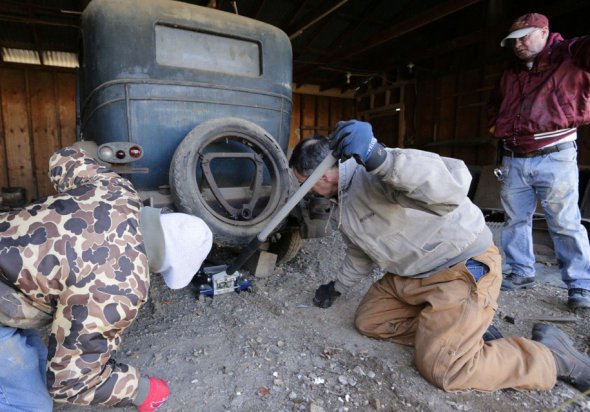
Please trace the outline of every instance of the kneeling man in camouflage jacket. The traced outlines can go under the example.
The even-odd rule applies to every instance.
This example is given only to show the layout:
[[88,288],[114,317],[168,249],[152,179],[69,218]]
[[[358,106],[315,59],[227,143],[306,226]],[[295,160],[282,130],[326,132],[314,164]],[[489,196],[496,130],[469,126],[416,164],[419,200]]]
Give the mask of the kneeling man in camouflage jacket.
[[[133,366],[117,363],[110,355],[120,346],[122,333],[133,321],[147,298],[151,272],[161,274],[172,289],[185,287],[201,265],[212,245],[212,233],[202,219],[182,213],[162,213],[157,209],[142,206],[137,193],[129,181],[99,164],[84,151],[74,146],[58,150],[50,159],[49,176],[58,194],[36,202],[21,210],[0,214],[0,365],[0,409],[51,411],[53,401],[87,405],[121,406],[136,405],[139,411],[153,411],[166,400],[170,391],[165,380],[144,376]],[[35,329],[49,324],[51,328],[47,349]]]

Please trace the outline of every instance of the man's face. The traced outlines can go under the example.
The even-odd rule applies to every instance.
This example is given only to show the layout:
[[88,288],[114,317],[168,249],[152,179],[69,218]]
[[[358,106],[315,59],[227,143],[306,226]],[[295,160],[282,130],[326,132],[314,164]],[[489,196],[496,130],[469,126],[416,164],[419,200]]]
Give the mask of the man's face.
[[512,47],[514,52],[517,57],[525,62],[531,62],[544,48],[546,44],[549,31],[548,28],[538,28],[525,36],[512,40]]
[[[328,198],[334,197],[338,191],[338,170],[339,169],[335,168],[330,169],[312,186],[311,191],[321,196]],[[304,183],[307,177],[300,175],[295,168],[292,168],[293,173],[300,185]]]

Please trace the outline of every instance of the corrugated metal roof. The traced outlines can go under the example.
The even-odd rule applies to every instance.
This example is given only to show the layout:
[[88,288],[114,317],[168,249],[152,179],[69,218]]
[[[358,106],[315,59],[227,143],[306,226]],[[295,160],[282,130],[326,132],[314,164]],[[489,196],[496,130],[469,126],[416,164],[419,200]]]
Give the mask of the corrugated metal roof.
[[6,48],[2,48],[2,60],[6,62],[24,64],[30,64],[41,65],[43,60],[43,65],[60,67],[75,68],[79,67],[78,56],[76,53],[57,51],[42,51],[42,61],[37,51],[26,49]]
[[38,52],[32,50],[24,49],[6,48],[2,48],[2,58],[4,62],[18,63],[25,64],[35,64],[40,65],[41,61]]

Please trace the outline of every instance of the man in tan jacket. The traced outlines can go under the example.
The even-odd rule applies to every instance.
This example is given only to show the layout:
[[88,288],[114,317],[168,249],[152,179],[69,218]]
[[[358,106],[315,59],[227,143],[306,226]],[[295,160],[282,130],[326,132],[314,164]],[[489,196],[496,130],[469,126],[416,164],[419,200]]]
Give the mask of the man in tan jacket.
[[346,256],[336,279],[318,287],[313,303],[322,308],[330,307],[335,299],[378,266],[386,274],[372,285],[360,303],[355,316],[355,325],[361,334],[415,347],[415,362],[420,372],[428,381],[447,391],[474,389],[489,391],[505,388],[530,389],[551,389],[559,377],[569,381],[582,391],[590,389],[590,358],[578,352],[565,334],[554,326],[538,324],[533,328],[533,340],[517,336],[484,341],[483,336],[493,319],[502,280],[500,256],[481,212],[467,197],[471,176],[465,164],[460,160],[441,157],[433,153],[409,149],[387,149],[375,139],[370,124],[356,121],[341,122],[330,138],[316,137],[302,141],[294,149],[290,163],[295,176],[301,184],[331,151],[342,160],[339,165],[327,171],[311,190],[334,200],[337,208],[338,227],[346,243]]

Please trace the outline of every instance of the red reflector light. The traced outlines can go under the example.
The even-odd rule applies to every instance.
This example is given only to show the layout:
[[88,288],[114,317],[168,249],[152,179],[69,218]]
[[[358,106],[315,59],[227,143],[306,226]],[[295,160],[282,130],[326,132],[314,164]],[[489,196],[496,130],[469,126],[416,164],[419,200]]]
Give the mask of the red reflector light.
[[137,158],[141,157],[142,153],[142,151],[140,147],[136,146],[132,146],[129,150],[129,153],[132,158]]

